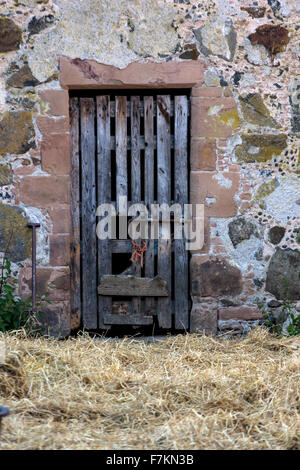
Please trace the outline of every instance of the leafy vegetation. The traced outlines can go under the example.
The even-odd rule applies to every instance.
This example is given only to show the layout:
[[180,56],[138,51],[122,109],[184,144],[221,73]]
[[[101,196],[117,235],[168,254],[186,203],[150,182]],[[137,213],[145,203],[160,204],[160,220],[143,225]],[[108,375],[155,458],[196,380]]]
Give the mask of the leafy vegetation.
[[[300,315],[297,315],[294,313],[292,303],[287,299],[282,300],[282,306],[280,314],[276,316],[284,320],[289,319],[289,324],[286,328],[286,332],[289,336],[293,336],[300,335]],[[283,332],[283,322],[278,320],[269,312],[264,308],[263,304],[259,303],[258,305],[264,318],[264,325],[268,327],[271,332],[277,335],[281,335]],[[297,242],[300,243],[300,232],[298,229],[297,234]],[[288,281],[289,280],[285,279],[286,290],[288,296]],[[300,281],[300,271],[298,275]],[[300,250],[298,253],[300,257]]]
[[28,320],[31,303],[30,298],[21,299],[14,294],[14,280],[12,277],[11,262],[5,257],[0,267],[1,271],[0,284],[0,330],[2,332],[16,329],[27,324]]
[[11,263],[7,257],[4,257],[3,261],[0,265],[0,331],[4,332],[18,329],[22,327],[31,332],[36,332],[41,324],[43,314],[40,310],[44,303],[51,303],[48,299],[49,293],[47,292],[42,297],[38,297],[36,302],[37,312],[32,312],[32,302],[30,297],[22,299],[15,294],[16,280],[13,278],[12,273]]

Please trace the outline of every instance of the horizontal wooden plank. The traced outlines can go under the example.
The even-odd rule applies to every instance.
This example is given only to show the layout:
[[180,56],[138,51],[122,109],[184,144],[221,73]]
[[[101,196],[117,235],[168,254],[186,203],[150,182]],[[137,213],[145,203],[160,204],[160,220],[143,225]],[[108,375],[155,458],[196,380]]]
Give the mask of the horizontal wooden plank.
[[[113,99],[110,103],[110,117],[115,117],[115,102]],[[140,116],[143,117],[144,117],[144,105],[142,101],[141,102],[139,108]],[[129,101],[127,104],[127,117],[130,117],[131,113],[131,104]],[[174,116],[174,104],[172,101],[170,108],[170,115],[173,116]],[[156,106],[154,106],[153,109],[153,116],[156,116],[157,112],[156,111]],[[188,108],[188,113],[190,109],[190,105]],[[155,102],[155,96],[154,98],[154,104]]]
[[[139,136],[138,139],[138,143],[140,150],[144,150],[148,147],[145,144],[145,137],[143,136]],[[110,149],[115,151],[116,147],[116,138],[113,136],[111,136],[110,141]],[[175,144],[174,142],[175,140],[173,135],[171,135],[170,138],[170,148],[175,148]],[[132,146],[131,145],[131,138],[129,135],[127,138],[127,150],[131,150]],[[153,149],[157,149],[157,141],[156,136],[154,136],[153,145]]]
[[110,248],[112,253],[131,253],[132,251],[132,245],[131,240],[118,240],[112,239],[114,240],[110,240]]
[[117,296],[138,296],[167,297],[169,293],[166,281],[162,277],[158,276],[154,278],[144,278],[133,276],[111,275],[103,275],[100,284],[98,287],[98,292],[100,295]]
[[138,314],[128,315],[122,314],[118,315],[114,314],[108,314],[104,316],[104,323],[108,325],[152,325],[153,323],[153,317],[151,316],[145,316],[142,314]]

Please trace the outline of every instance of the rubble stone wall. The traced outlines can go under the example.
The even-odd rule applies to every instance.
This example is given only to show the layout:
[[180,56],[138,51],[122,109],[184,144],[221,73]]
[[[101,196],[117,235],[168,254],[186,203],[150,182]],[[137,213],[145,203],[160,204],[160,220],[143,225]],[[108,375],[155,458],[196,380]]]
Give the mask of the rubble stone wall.
[[167,0],[7,0],[0,4],[0,250],[4,252],[7,242],[11,236],[9,256],[12,262],[14,275],[19,278],[19,295],[28,295],[31,287],[31,235],[26,223],[33,219],[41,224],[37,239],[38,293],[50,290],[51,303],[46,313],[50,333],[63,336],[78,325],[78,319],[70,314],[70,182],[68,92],[61,75],[60,64],[65,57],[78,63],[87,60],[123,69],[133,63],[196,63],[204,72],[202,85],[193,92],[191,142],[191,201],[205,203],[205,243],[203,249],[193,255],[191,263],[192,327],[212,331],[233,329],[238,332],[247,331],[261,318],[259,305],[279,316],[282,301],[288,298],[295,303],[299,300],[299,283],[300,261],[297,237],[300,214],[300,31],[300,0],[294,0],[181,0],[177,1]]

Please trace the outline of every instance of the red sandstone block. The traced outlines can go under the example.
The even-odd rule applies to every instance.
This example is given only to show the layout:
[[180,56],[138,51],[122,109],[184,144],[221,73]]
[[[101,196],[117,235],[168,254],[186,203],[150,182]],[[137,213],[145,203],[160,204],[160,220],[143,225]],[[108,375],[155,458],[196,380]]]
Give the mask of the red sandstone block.
[[205,299],[205,301],[198,303],[193,303],[191,314],[191,322],[190,329],[191,333],[206,333],[216,334],[217,330],[218,315],[218,311],[216,299]]
[[[208,217],[204,217],[204,242],[202,248],[197,250],[191,250],[189,251],[193,254],[204,254],[208,253],[210,246],[210,222]],[[195,221],[197,225],[197,229],[196,228],[196,226],[194,226],[194,230],[201,230],[200,229],[200,224],[203,224],[203,219]]]
[[244,213],[251,208],[252,204],[249,202],[242,202],[241,207],[240,205],[240,209],[241,213]]
[[225,98],[205,98],[195,97],[192,99],[191,120],[191,133],[192,137],[214,137],[223,139],[231,136],[238,128],[240,124],[236,104],[234,99],[229,97]]
[[211,171],[216,169],[216,143],[215,139],[208,139],[198,140],[192,139],[191,144],[191,168],[194,170],[204,170]]
[[43,315],[42,322],[43,326],[42,330],[43,334],[60,338],[64,338],[68,336],[70,332],[70,319],[71,315],[70,310],[70,301],[59,301],[57,302],[51,302],[51,304],[46,306],[42,308]]
[[219,319],[222,320],[238,319],[243,320],[257,320],[262,318],[262,314],[261,313],[257,307],[225,307],[223,308],[219,308]]
[[25,176],[30,175],[35,171],[35,167],[33,166],[21,166],[14,169],[13,172],[16,176]]
[[221,237],[213,237],[211,240],[211,244],[218,245],[219,245],[223,246],[223,242]]
[[240,171],[240,166],[238,165],[229,165],[229,171]]
[[220,245],[215,245],[217,246],[214,246],[212,251],[213,255],[226,255],[227,253],[225,247]]
[[226,97],[231,97],[233,96],[232,89],[228,87],[223,87],[223,96]]
[[56,118],[56,119],[45,116],[41,116],[37,118],[36,122],[39,129],[42,134],[55,134],[69,132],[69,121],[68,119],[63,117],[61,118]]
[[231,217],[237,214],[237,206],[234,197],[239,189],[239,184],[240,178],[239,173],[226,172],[222,173],[197,171],[198,172],[192,171],[190,179],[191,184],[190,195],[191,203],[199,203],[205,204],[206,198],[215,198],[216,202],[210,205],[205,205],[205,216],[210,217]]
[[69,265],[70,259],[70,234],[55,234],[50,236],[50,266],[65,266]]
[[193,88],[192,89],[192,97],[215,97],[213,98],[221,97],[222,95],[222,88],[220,87],[203,87],[201,88],[195,87]]
[[48,102],[49,106],[48,113],[54,116],[67,116],[69,111],[69,107],[68,92],[65,90],[43,90],[38,93],[44,101]]
[[188,61],[182,62],[172,61],[159,63],[151,62],[144,63],[134,62],[130,64],[125,68],[121,69],[112,66],[100,64],[92,60],[71,59],[66,57],[60,57],[60,83],[63,88],[78,89],[94,89],[100,86],[105,87],[109,89],[121,83],[128,88],[144,87],[157,88],[166,88],[187,87],[200,86],[203,82],[204,65],[199,61]]
[[[37,268],[37,282],[36,286],[37,290],[37,295],[40,296],[44,295],[48,292],[49,293],[48,300],[53,301],[68,300],[70,293],[70,273],[69,268]],[[31,268],[23,268],[20,270],[19,281],[19,295],[23,298],[30,296],[32,292],[32,272]]]
[[20,183],[20,200],[25,204],[37,207],[48,207],[54,204],[69,204],[69,177],[65,176],[25,176]]
[[252,197],[250,193],[241,193],[239,197],[240,197],[241,200],[245,200],[250,201]]
[[252,279],[256,276],[255,275],[252,271],[251,273],[246,273],[245,276],[246,279]]
[[69,134],[52,134],[48,135],[44,135],[43,138],[41,147],[42,161],[42,169],[47,172],[56,175],[68,175],[70,172],[70,143]]
[[70,211],[69,207],[60,206],[57,206],[49,208],[49,213],[53,226],[53,234],[66,234],[70,233]]

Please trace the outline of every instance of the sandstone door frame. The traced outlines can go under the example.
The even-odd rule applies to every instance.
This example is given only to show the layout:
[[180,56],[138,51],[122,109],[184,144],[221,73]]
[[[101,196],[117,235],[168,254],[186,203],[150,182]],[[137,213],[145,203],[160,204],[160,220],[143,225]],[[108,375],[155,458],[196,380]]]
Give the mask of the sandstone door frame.
[[[190,203],[203,203],[208,193],[205,181],[209,178],[209,197],[213,196],[218,193],[219,186],[217,180],[212,178],[212,172],[216,171],[216,151],[211,141],[220,135],[218,130],[217,134],[213,126],[209,126],[206,119],[208,106],[218,104],[226,108],[229,99],[231,107],[233,98],[223,98],[223,89],[219,87],[203,87],[205,65],[202,61],[171,61],[163,63],[133,63],[122,69],[88,60],[72,59],[65,57],[60,57],[60,85],[69,100],[69,90],[95,90],[108,89],[115,90],[138,89],[168,89],[185,88],[191,90],[190,182]],[[71,220],[70,239],[70,255],[71,287],[70,291],[71,325],[79,324],[80,311],[76,291],[79,287],[79,274],[76,268],[76,260],[79,255],[79,234],[77,228],[72,226],[72,192],[74,188],[74,183],[70,169],[70,194],[69,202]],[[209,245],[209,231],[207,227],[208,218],[206,216],[205,243],[201,251],[193,254],[192,258],[200,254],[207,254]],[[221,123],[221,136],[226,137],[227,130],[226,125]],[[206,145],[210,150],[210,158],[206,158]],[[216,211],[219,199],[222,207],[222,197],[217,198]],[[203,182],[199,188],[198,180]],[[69,155],[71,151],[69,142]]]

